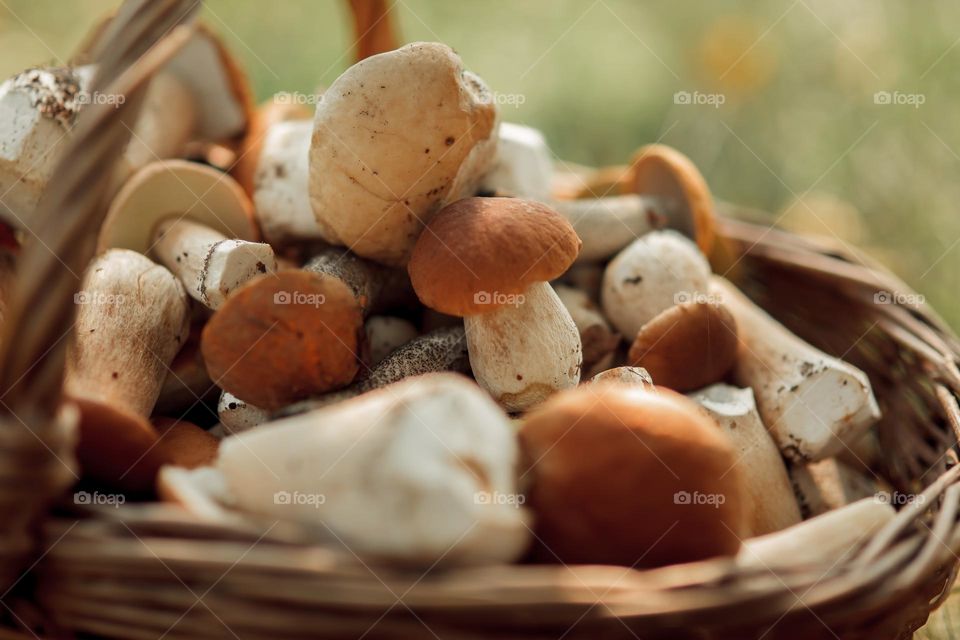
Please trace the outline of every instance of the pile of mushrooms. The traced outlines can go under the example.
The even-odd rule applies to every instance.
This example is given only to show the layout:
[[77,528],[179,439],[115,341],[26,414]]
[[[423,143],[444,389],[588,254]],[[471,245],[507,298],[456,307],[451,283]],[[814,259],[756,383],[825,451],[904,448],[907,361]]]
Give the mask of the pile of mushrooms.
[[[829,563],[893,515],[892,507],[868,499],[885,485],[848,460],[871,436],[880,413],[865,373],[795,336],[710,266],[715,239],[713,198],[692,160],[660,144],[641,147],[628,163],[582,175],[558,170],[542,132],[501,120],[490,89],[443,43],[413,43],[354,64],[318,96],[315,110],[272,102],[253,110],[240,69],[212,33],[204,29],[154,80],[133,141],[118,166],[95,257],[82,278],[65,381],[65,400],[80,408],[78,455],[86,483],[179,505],[193,519],[285,519],[318,541],[384,562],[425,566],[533,561],[654,567],[727,555],[748,566],[769,566],[796,552]],[[63,136],[76,116],[90,68],[30,69],[0,86],[0,190],[11,192],[0,214],[13,226],[27,229]],[[238,161],[226,171],[207,152],[212,145],[236,150]]]

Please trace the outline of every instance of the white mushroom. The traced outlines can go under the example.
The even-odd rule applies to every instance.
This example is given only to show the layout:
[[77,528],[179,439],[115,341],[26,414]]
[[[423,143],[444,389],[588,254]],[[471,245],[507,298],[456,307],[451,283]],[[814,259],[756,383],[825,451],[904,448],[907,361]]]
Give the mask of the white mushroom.
[[736,320],[741,344],[733,375],[739,385],[753,387],[760,415],[785,457],[796,462],[819,460],[836,454],[855,441],[879,418],[880,413],[867,376],[853,365],[826,354],[799,338],[763,311],[726,280],[716,277],[711,281],[711,291],[721,298]]
[[694,243],[676,231],[664,230],[649,233],[632,242],[609,263],[604,273],[602,296],[602,306],[606,316],[621,334],[632,340],[643,326],[661,312],[677,304],[693,301],[706,294],[709,285],[710,267],[703,255]]
[[783,566],[796,566],[804,564],[832,567],[837,565],[857,549],[876,532],[893,519],[896,513],[892,507],[873,498],[867,498],[841,508],[830,511],[782,531],[746,540],[737,556],[737,563],[745,568],[774,569]]
[[223,391],[218,402],[217,411],[223,430],[228,434],[238,434],[269,420],[269,412],[244,401],[227,391]]
[[640,367],[622,366],[603,371],[593,376],[589,382],[594,383],[599,382],[625,384],[631,386],[638,386],[649,389],[655,389],[655,383],[647,371]]
[[859,472],[834,457],[793,467],[789,471],[797,498],[805,517],[815,516],[851,503],[864,498],[880,494],[885,488],[879,481]]
[[699,403],[732,441],[738,453],[737,463],[746,487],[746,497],[750,504],[749,511],[750,536],[758,536],[778,531],[799,523],[803,519],[783,459],[761,420],[756,408],[752,389],[741,389],[724,384],[717,384],[688,395]]
[[420,565],[457,565],[514,561],[530,542],[525,511],[518,504],[514,474],[519,452],[510,421],[491,400],[467,379],[451,374],[436,374],[411,379],[333,406],[270,423],[221,441],[218,465],[240,509],[315,525],[323,532],[334,535],[355,553]]
[[613,360],[615,352],[620,342],[620,336],[614,332],[596,304],[583,291],[561,284],[556,284],[552,287],[570,315],[579,332],[582,346],[584,376],[589,376],[609,368]]
[[329,87],[317,107],[310,156],[310,193],[313,209],[328,242],[348,247],[359,255],[392,266],[404,266],[423,227],[444,204],[472,194],[492,161],[496,143],[497,111],[490,92],[478,77],[464,70],[458,56],[445,44],[415,43],[390,52],[372,56],[352,66]]
[[416,327],[408,321],[402,318],[390,316],[371,316],[365,323],[365,328],[370,351],[370,366],[375,367],[391,353],[398,348],[416,338],[418,334]]
[[502,122],[499,129],[496,154],[490,169],[482,179],[480,189],[486,191],[547,202],[551,195],[553,172],[552,154],[541,132],[528,126],[506,122]]

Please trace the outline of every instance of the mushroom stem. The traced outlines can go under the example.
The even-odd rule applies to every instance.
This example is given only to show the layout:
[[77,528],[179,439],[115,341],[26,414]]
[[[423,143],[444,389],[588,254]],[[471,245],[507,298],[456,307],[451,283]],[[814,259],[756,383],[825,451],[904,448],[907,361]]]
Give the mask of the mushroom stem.
[[418,334],[416,327],[408,321],[398,317],[388,316],[373,316],[367,319],[365,326],[370,352],[370,366],[375,367],[395,350],[405,344],[416,338]]
[[376,305],[378,297],[382,290],[387,269],[377,264],[359,257],[346,250],[338,248],[327,248],[304,263],[303,270],[331,276],[343,282],[353,294],[365,316],[369,314],[372,307]]
[[713,277],[710,288],[720,296],[737,321],[740,346],[733,374],[738,384],[753,388],[761,417],[785,457],[796,462],[819,460],[836,454],[857,440],[881,416],[867,376],[863,372],[850,364],[826,354],[796,336],[754,304],[724,278]]
[[893,519],[896,513],[892,507],[873,498],[866,498],[842,508],[833,510],[782,531],[745,541],[737,557],[737,563],[745,567],[767,569],[785,565],[815,564],[829,567],[834,566],[882,527]]
[[878,495],[883,489],[879,482],[859,472],[833,457],[816,462],[792,467],[789,472],[798,501],[805,517],[815,516],[867,497]]
[[738,454],[736,466],[740,468],[746,491],[746,497],[750,505],[748,512],[749,535],[758,536],[781,530],[801,522],[802,518],[784,462],[775,444],[763,424],[757,411],[752,389],[741,389],[723,384],[717,384],[688,395],[694,400],[713,418],[723,432],[731,439]]
[[553,208],[566,218],[574,228],[583,243],[577,262],[599,262],[610,258],[639,237],[651,231],[663,228],[670,217],[667,212],[671,204],[666,199],[654,196],[630,194],[587,199],[560,201],[552,203]]
[[579,332],[571,316],[551,286],[545,282],[535,282],[517,297],[515,304],[507,304],[487,313],[466,316],[464,320],[470,363],[478,383],[509,411],[523,411],[541,402],[557,391],[576,386],[580,379],[582,363],[582,350]]
[[582,290],[559,284],[552,287],[569,313],[580,334],[583,356],[583,370],[585,376],[608,369],[613,360],[614,354],[620,342],[620,336],[611,329],[610,325],[598,308]]
[[267,421],[269,417],[269,412],[261,408],[246,402],[225,390],[219,398],[217,410],[220,421],[227,434],[235,434],[240,433]]
[[153,252],[161,263],[168,267],[184,284],[190,296],[211,309],[217,309],[231,292],[243,283],[260,274],[276,270],[276,260],[272,249],[268,244],[229,239],[220,232],[185,218],[172,218],[160,222],[155,229]]
[[75,340],[68,355],[65,382],[66,393],[73,398],[94,401],[133,415],[147,417],[153,409],[169,367],[188,335],[188,303],[182,286],[167,269],[133,251],[116,249],[97,256],[85,273],[80,291],[75,298],[78,304]]

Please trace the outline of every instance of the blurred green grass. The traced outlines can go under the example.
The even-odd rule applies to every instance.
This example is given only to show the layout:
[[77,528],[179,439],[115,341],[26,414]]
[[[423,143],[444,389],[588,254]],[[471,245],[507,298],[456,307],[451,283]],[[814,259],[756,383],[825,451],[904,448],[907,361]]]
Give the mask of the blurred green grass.
[[[938,0],[918,4],[892,0],[716,0],[708,4],[691,0],[544,0],[464,2],[402,0],[394,7],[403,41],[440,40],[450,44],[498,93],[522,97],[522,105],[502,105],[503,118],[543,129],[559,159],[594,165],[622,163],[640,145],[657,140],[677,147],[695,159],[718,197],[769,212],[771,221],[788,211],[784,223],[832,235],[868,249],[919,291],[955,327],[960,327],[960,214],[960,119],[954,115],[960,102],[960,3]],[[282,90],[307,92],[332,82],[352,60],[350,26],[341,0],[206,0],[205,19],[225,37],[246,67],[260,99]],[[114,0],[3,0],[0,4],[0,71],[4,77],[29,66],[66,60],[98,16],[119,3]],[[877,91],[922,95],[923,105],[876,105]],[[721,106],[675,104],[675,92],[723,95]],[[941,613],[924,632],[924,638],[953,637]]]

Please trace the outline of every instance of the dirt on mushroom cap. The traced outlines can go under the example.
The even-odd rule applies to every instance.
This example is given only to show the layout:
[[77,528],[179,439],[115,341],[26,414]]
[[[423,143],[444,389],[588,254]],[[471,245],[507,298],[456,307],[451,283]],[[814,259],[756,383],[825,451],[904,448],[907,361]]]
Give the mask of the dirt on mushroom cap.
[[578,254],[581,243],[569,222],[545,204],[513,198],[467,198],[447,206],[434,217],[416,244],[408,269],[413,286],[421,302],[432,309],[456,316],[475,315],[491,311],[509,302],[509,296],[521,295],[532,283],[548,281],[564,273]]

